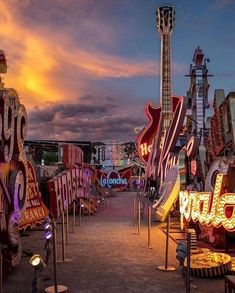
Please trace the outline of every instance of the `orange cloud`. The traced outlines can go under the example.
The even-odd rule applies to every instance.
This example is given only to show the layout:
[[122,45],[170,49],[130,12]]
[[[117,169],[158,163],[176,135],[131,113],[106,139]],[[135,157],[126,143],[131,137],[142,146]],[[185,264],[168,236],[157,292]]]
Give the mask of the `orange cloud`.
[[31,106],[41,99],[41,98],[50,100],[51,96],[53,101],[55,98],[59,98],[59,89],[50,87],[50,83],[47,78],[47,74],[56,67],[56,62],[50,53],[51,47],[47,41],[30,30],[25,27],[18,25],[17,18],[8,6],[8,3],[4,1],[0,1],[0,36],[3,41],[2,45],[8,58],[8,72],[5,78],[7,87],[14,87],[19,93],[24,102],[28,105]]
[[[16,10],[13,5],[18,5],[18,1],[10,2],[0,0],[0,33],[2,48],[7,53],[9,70],[5,78],[6,87],[14,87],[20,95],[22,101],[29,107],[48,101],[59,101],[68,98],[77,98],[82,92],[86,79],[89,83],[89,79],[114,78],[150,75],[156,74],[156,61],[142,61],[116,56],[108,55],[98,51],[85,51],[78,47],[72,49],[73,45],[73,39],[62,32],[51,34],[49,29],[47,30],[45,25],[39,23],[36,28],[26,26],[22,20],[23,16],[20,12],[20,9]],[[72,71],[76,79],[71,80],[70,75]],[[66,78],[66,70],[68,74]]]
[[[73,102],[79,97],[88,93],[96,93],[96,89],[93,87],[96,81],[104,79],[127,78],[138,76],[149,76],[158,74],[158,62],[155,60],[143,60],[104,53],[99,46],[101,37],[101,42],[108,46],[110,37],[110,44],[117,42],[119,36],[115,27],[111,26],[105,30],[105,23],[86,17],[87,7],[93,3],[84,0],[81,5],[86,5],[84,12],[79,5],[80,20],[82,24],[75,29],[70,22],[65,25],[63,21],[66,17],[70,16],[71,10],[63,15],[63,9],[57,5],[65,2],[57,0],[55,5],[51,3],[50,9],[43,10],[38,1],[24,0],[25,1],[9,0],[0,0],[0,29],[1,47],[6,53],[8,60],[8,72],[5,78],[5,83],[6,87],[12,87],[16,89],[20,96],[22,102],[26,105],[28,109],[40,104],[44,105],[48,102],[66,101]],[[59,13],[60,22],[56,31],[52,30],[50,19],[55,20]],[[173,67],[175,72],[185,72],[185,68],[176,63]],[[94,30],[93,34],[88,36],[88,43],[94,43],[93,47],[83,43],[82,41],[86,40],[86,32],[90,33]],[[40,22],[40,17],[42,17],[42,13],[46,13],[45,21]],[[26,12],[32,11],[30,16],[25,14],[25,9],[29,9]],[[33,21],[29,21],[34,15],[38,17]],[[72,5],[73,1],[69,1],[69,5]],[[79,47],[79,41],[83,45]],[[50,4],[50,2],[45,1],[44,3]],[[34,6],[29,6],[34,2]],[[63,4],[65,10],[67,6]]]
[[117,78],[139,76],[152,75],[156,74],[157,68],[157,63],[154,61],[147,61],[131,60],[133,59],[117,56],[112,56],[108,55],[98,52],[97,53],[86,51],[79,49],[72,51],[62,51],[61,53],[67,62],[76,67],[85,71],[95,78]]

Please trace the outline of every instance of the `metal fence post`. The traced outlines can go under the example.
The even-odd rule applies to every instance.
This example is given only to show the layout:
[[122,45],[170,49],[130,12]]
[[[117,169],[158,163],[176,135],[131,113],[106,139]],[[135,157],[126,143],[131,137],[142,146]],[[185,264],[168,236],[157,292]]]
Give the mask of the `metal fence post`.
[[140,228],[141,214],[141,204],[139,199],[138,202],[138,236],[140,233]]
[[191,250],[191,233],[188,233],[187,236],[187,264],[186,281],[186,293],[190,293],[190,266]]
[[151,231],[151,207],[148,207],[148,246],[150,246]]
[[134,194],[133,199],[133,226],[135,226],[136,220],[136,198]]

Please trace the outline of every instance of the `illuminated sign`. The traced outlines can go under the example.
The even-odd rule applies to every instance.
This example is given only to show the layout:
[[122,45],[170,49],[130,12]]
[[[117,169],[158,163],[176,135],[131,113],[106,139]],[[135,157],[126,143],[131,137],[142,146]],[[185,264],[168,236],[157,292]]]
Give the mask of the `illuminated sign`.
[[214,190],[214,193],[208,192],[186,191],[180,191],[180,211],[182,218],[184,218],[188,221],[193,220],[194,222],[197,221],[208,226],[212,225],[216,228],[223,226],[226,230],[230,231],[235,231],[235,193],[226,193],[222,194],[223,185],[224,179],[224,174],[221,173],[217,174]]
[[128,183],[128,182],[127,178],[121,178],[121,177],[118,171],[112,170],[106,175],[108,176],[103,175],[101,176],[100,181],[101,186],[116,187],[122,187],[124,185],[125,187]]
[[28,189],[26,203],[26,209],[25,209],[21,212],[20,221],[20,229],[25,229],[29,226],[31,227],[36,226],[37,223],[42,223],[45,219],[46,216],[48,216],[49,212],[47,208],[44,204],[41,198],[41,195],[39,191],[35,173],[34,168],[30,161],[27,161],[28,171]]
[[146,106],[145,111],[149,121],[145,128],[144,129],[138,136],[136,140],[137,142],[139,156],[144,164],[147,165],[147,164],[151,151],[153,140],[157,133],[159,126],[160,117],[161,113],[161,109],[160,107],[156,108],[154,108],[152,104],[148,103]]
[[103,172],[105,171],[98,170],[97,175],[97,177],[101,186],[105,187],[109,187],[121,190],[125,189],[129,181],[132,174],[132,172],[131,168],[128,168],[128,169],[116,171],[117,170],[112,170],[108,173]]
[[174,165],[177,161],[174,157],[174,151],[180,132],[182,128],[185,115],[186,111],[187,105],[186,99],[182,96],[178,98],[178,103],[175,109],[173,118],[170,125],[165,132],[165,134],[163,138],[163,142],[158,166],[158,177],[161,178],[161,184],[162,184],[165,178],[170,166]]
[[151,153],[152,145],[153,144],[148,145],[146,142],[144,143],[139,146],[140,150],[140,153],[142,157],[150,154]]
[[[26,151],[24,145],[24,140],[27,134],[28,124],[26,109],[20,102],[19,96],[15,90],[11,88],[4,88],[4,85],[0,79],[0,212],[1,216],[0,227],[0,236],[1,242],[6,244],[9,250],[6,254],[6,261],[9,262],[10,266],[14,266],[19,263],[22,249],[19,249],[21,245],[20,242],[19,232],[18,230],[21,211],[26,208],[26,200],[28,189],[28,172],[26,156]],[[7,69],[6,59],[4,52],[0,49],[0,73],[6,73]]]
[[83,152],[80,147],[70,144],[66,144],[62,146],[63,150],[63,163],[66,167],[67,168],[72,168],[77,165],[78,166],[83,166],[83,164],[84,158],[83,160],[84,155]]
[[93,172],[91,170],[82,168],[75,168],[71,169],[65,170],[63,172],[48,181],[48,189],[50,196],[50,210],[54,217],[58,218],[61,214],[67,207],[71,205],[74,200],[79,197],[88,197],[89,191],[91,185]]

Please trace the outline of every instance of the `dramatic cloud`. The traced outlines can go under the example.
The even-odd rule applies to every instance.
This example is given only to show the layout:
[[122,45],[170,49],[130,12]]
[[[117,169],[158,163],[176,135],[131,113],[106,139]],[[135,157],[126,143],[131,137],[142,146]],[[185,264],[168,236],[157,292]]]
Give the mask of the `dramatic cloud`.
[[[152,75],[156,73],[157,63],[153,60],[139,60],[115,54],[105,53],[99,46],[100,42],[107,42],[112,30],[110,25],[105,30],[94,16],[94,20],[87,20],[87,10],[94,1],[75,1],[61,1],[47,1],[2,1],[0,3],[0,28],[1,45],[6,51],[8,58],[9,69],[6,79],[7,86],[15,87],[19,92],[24,103],[29,107],[47,101],[61,101],[67,99],[73,100],[79,95],[85,94],[92,84],[92,80],[112,78],[121,78]],[[91,28],[93,31],[92,38],[84,38],[90,34]],[[116,35],[115,29],[113,27],[113,35]],[[109,38],[109,42],[112,43],[113,38]],[[79,11],[79,15],[75,14]]]
[[[5,86],[15,88],[19,94],[22,103],[26,106],[29,116],[29,139],[63,139],[106,140],[113,139],[130,140],[134,137],[133,128],[143,126],[145,118],[144,107],[146,100],[158,102],[159,93],[159,73],[160,39],[156,32],[156,26],[155,13],[156,3],[152,0],[147,5],[141,0],[44,0],[0,0],[0,26],[1,48],[7,53],[8,67],[8,72],[4,78]],[[186,55],[187,36],[182,33],[180,41],[180,53],[173,61],[173,83],[177,75],[177,92],[181,94],[186,93],[182,88],[185,83],[178,79],[188,73],[188,67],[181,61]],[[190,19],[195,10],[188,9],[183,0],[182,6],[185,10],[184,17]],[[191,28],[182,16],[184,27]]]
[[[103,97],[86,96],[79,99],[79,103],[73,104],[48,103],[47,106],[41,109],[37,107],[30,112],[29,117],[31,122],[30,127],[30,134],[29,139],[35,139],[68,140],[87,140],[88,137],[95,141],[103,141],[114,140],[114,139],[126,141],[135,139],[134,128],[136,127],[140,127],[146,122],[143,113],[142,109],[138,107],[134,110],[127,106],[124,111],[118,104],[117,100],[110,97],[101,98]],[[99,101],[99,106],[94,106],[94,101]]]

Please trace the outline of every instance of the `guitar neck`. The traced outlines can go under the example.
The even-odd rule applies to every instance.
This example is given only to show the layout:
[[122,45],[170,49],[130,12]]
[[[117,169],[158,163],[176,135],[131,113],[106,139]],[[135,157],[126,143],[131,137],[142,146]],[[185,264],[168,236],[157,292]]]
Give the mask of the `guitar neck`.
[[171,90],[171,34],[169,33],[165,33],[161,35],[161,66],[160,79],[161,77],[160,86],[160,100],[162,111],[164,115],[164,120],[163,129],[164,129],[169,126],[171,120],[173,115],[172,105]]

